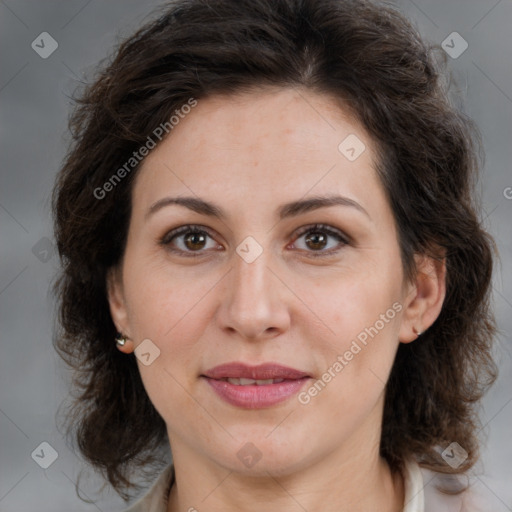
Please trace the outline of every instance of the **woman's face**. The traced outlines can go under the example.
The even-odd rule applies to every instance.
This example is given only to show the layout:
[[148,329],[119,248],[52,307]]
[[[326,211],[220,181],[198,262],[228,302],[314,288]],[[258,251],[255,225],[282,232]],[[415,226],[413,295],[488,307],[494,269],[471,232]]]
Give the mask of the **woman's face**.
[[394,218],[375,169],[375,148],[366,132],[331,99],[305,90],[279,89],[235,96],[203,99],[144,160],[133,188],[133,205],[124,260],[110,290],[111,311],[117,327],[134,340],[137,351],[139,369],[149,397],[165,421],[175,458],[182,454],[238,472],[285,474],[341,453],[358,453],[378,447],[385,384],[400,340],[406,342],[415,338],[406,314],[417,289],[404,281]]

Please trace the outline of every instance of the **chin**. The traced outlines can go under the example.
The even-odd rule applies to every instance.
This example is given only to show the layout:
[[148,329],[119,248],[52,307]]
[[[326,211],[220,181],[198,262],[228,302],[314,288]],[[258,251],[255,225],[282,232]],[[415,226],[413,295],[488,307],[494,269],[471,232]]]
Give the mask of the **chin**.
[[[225,452],[216,454],[211,458],[227,470],[240,474],[256,477],[266,477],[270,476],[277,477],[287,476],[303,469],[310,465],[316,457],[311,451],[314,447],[297,438],[288,435],[287,439],[280,438],[274,433],[269,435],[269,430],[265,428],[265,432],[260,434],[235,436],[229,447],[231,453]],[[317,458],[321,459],[325,455],[319,453]],[[307,436],[310,440],[312,436]]]

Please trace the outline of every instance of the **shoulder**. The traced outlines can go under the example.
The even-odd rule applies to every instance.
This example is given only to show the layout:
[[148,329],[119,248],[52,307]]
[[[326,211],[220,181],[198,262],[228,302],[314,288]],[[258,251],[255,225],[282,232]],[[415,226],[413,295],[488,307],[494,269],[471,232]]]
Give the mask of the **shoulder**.
[[125,512],[166,512],[167,508],[169,491],[174,479],[174,469],[172,465],[168,465],[160,475],[143,497],[139,499],[128,508]]
[[[478,490],[477,479],[464,475],[451,475],[439,473],[420,467],[417,462],[411,460],[406,463],[404,468],[405,504],[403,512],[489,512],[494,509],[486,495]],[[125,512],[166,512],[169,492],[174,480],[174,467],[170,464],[160,475],[144,496],[131,505]]]
[[404,512],[489,512],[492,508],[489,500],[478,485],[479,480],[475,477],[466,474],[454,475],[439,473],[421,467],[414,461],[409,461],[405,466],[404,472],[405,492],[405,505]]

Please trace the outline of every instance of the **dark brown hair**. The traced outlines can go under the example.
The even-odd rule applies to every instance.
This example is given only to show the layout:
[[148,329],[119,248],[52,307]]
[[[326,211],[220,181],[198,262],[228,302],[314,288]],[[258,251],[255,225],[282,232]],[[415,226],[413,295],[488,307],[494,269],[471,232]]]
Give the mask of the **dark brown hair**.
[[[75,372],[75,400],[67,419],[83,456],[100,470],[122,496],[132,486],[131,471],[152,467],[162,446],[168,442],[164,423],[147,396],[134,357],[121,354],[114,345],[115,332],[106,297],[106,273],[123,255],[130,217],[132,185],[137,165],[99,200],[96,193],[173,113],[192,98],[240,93],[267,86],[300,87],[336,98],[362,123],[379,148],[377,169],[395,216],[404,270],[408,278],[415,276],[414,253],[447,258],[447,294],[439,318],[416,342],[400,345],[387,387],[380,452],[395,470],[408,458],[415,455],[424,465],[441,472],[462,472],[473,465],[477,457],[477,402],[495,377],[496,369],[490,355],[495,326],[489,303],[494,243],[480,225],[474,190],[479,163],[478,134],[472,122],[455,108],[449,98],[442,51],[425,43],[407,20],[390,6],[359,0],[182,0],[169,4],[163,14],[120,45],[113,59],[102,67],[95,81],[82,91],[70,123],[73,141],[57,180],[54,192],[55,231],[63,268],[55,288],[59,298],[61,327],[55,346]],[[456,471],[445,463],[437,450],[456,440],[470,455]]]

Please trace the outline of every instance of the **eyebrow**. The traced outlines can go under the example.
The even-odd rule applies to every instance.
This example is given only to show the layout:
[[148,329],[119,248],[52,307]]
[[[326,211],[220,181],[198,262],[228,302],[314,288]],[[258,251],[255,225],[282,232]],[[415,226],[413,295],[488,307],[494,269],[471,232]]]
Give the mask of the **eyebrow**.
[[[364,207],[353,199],[344,196],[336,195],[328,196],[316,196],[287,203],[279,207],[278,212],[278,216],[280,220],[292,217],[322,208],[334,206],[342,206],[351,207],[359,211],[367,216],[371,220],[370,216]],[[228,217],[222,208],[212,203],[196,197],[165,197],[155,202],[148,210],[145,216],[146,219],[163,208],[172,205],[180,205],[200,214],[224,220]]]

